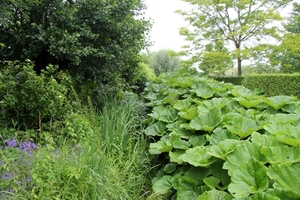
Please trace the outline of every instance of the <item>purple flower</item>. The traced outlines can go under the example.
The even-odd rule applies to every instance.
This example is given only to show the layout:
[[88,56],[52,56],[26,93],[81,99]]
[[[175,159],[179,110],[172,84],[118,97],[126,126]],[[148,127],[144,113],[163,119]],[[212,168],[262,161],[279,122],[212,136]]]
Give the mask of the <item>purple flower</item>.
[[7,140],[9,139],[5,140],[5,142],[7,145],[7,146],[11,148],[16,147],[18,143],[17,142],[15,138],[11,139],[13,140]]
[[1,178],[4,180],[7,180],[15,177],[16,175],[16,173],[4,172],[6,173],[2,174]]
[[19,146],[20,150],[24,151],[30,154],[32,154],[33,150],[37,149],[36,148],[36,147],[35,143],[34,143],[30,141],[26,141],[22,142]]

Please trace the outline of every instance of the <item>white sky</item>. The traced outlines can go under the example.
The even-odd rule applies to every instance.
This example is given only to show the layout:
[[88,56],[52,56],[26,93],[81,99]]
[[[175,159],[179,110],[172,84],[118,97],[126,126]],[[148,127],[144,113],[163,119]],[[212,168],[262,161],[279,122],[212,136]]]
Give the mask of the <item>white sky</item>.
[[151,18],[153,21],[153,25],[152,30],[150,33],[152,43],[153,41],[153,46],[148,48],[151,51],[156,51],[162,49],[171,49],[179,52],[181,46],[185,45],[184,37],[180,36],[179,31],[179,27],[185,26],[185,22],[183,19],[183,17],[178,14],[174,13],[176,10],[188,8],[188,5],[184,2],[180,0],[144,0],[148,7],[145,13],[146,18]]

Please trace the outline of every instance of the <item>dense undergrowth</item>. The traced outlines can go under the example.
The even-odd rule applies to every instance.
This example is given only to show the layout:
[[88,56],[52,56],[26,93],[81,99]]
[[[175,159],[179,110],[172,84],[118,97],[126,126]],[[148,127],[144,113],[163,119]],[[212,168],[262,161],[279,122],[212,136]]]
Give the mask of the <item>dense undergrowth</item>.
[[242,86],[235,86],[231,84],[223,83],[181,70],[180,72],[164,75],[159,82],[149,84],[145,91],[145,96],[152,111],[149,115],[149,125],[146,130],[146,135],[153,137],[153,141],[150,145],[150,152],[161,161],[160,170],[152,180],[152,188],[157,194],[161,194],[164,199],[190,200],[239,199],[275,200],[284,199],[295,200],[300,198],[299,186],[300,180],[300,153],[300,101],[294,97],[286,96],[263,97]]
[[33,71],[32,62],[22,63],[13,62],[1,69],[0,78],[1,107],[0,142],[0,199],[120,199],[146,199],[151,194],[150,172],[152,168],[147,149],[148,140],[143,133],[142,121],[145,115],[145,107],[136,94],[125,92],[118,99],[111,94],[111,88],[99,90],[93,98],[87,98],[82,102],[72,86],[72,81],[66,72],[57,72],[55,66],[50,66],[39,75]]

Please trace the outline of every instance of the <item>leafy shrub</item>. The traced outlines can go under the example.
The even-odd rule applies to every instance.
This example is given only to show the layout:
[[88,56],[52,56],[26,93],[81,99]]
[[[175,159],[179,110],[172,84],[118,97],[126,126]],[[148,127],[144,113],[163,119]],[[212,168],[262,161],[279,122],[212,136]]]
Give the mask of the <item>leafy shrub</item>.
[[160,170],[152,180],[152,188],[155,193],[163,194],[166,199],[175,199],[179,200],[192,199],[278,199],[286,199],[295,200],[300,198],[299,186],[300,162],[299,152],[300,144],[300,107],[300,103],[296,98],[288,96],[279,96],[269,97],[259,96],[243,86],[237,86],[227,83],[222,83],[197,75],[193,75],[185,71],[181,71],[178,73],[168,74],[158,83],[149,84],[145,91],[145,98],[152,110],[149,116],[151,122],[145,131],[145,135],[153,137],[155,141],[150,144],[150,153],[163,159]]
[[243,79],[242,84],[246,87],[253,90],[258,88],[263,90],[265,95],[269,96],[286,95],[292,95],[297,97],[300,98],[300,85],[299,87],[300,75],[298,74],[258,74],[256,75],[251,75],[247,76]]
[[222,81],[220,82],[224,81],[226,83],[231,83],[235,85],[242,85],[242,80],[243,82],[244,77],[240,77],[234,76],[236,77],[212,77],[214,78],[218,81]]
[[56,120],[62,120],[72,111],[73,107],[71,99],[71,92],[72,82],[69,76],[63,72],[56,72],[57,67],[50,65],[39,75],[36,74],[33,68],[33,63],[28,60],[24,63],[14,62],[7,62],[9,63],[0,70],[0,94],[1,120],[4,126],[12,125],[12,122],[17,122],[18,126],[24,129],[40,129],[43,122],[52,122]]

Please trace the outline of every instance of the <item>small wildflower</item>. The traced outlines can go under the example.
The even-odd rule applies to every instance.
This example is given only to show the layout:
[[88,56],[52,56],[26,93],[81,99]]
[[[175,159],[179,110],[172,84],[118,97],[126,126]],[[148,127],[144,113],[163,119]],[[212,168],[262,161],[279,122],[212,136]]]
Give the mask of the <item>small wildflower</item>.
[[37,149],[36,148],[36,147],[35,143],[34,143],[30,141],[26,141],[22,142],[19,146],[20,150],[24,151],[30,154],[32,154],[33,150]]
[[7,140],[9,139],[5,140],[5,142],[9,148],[12,148],[17,146],[17,142],[15,138],[11,139],[13,140]]

